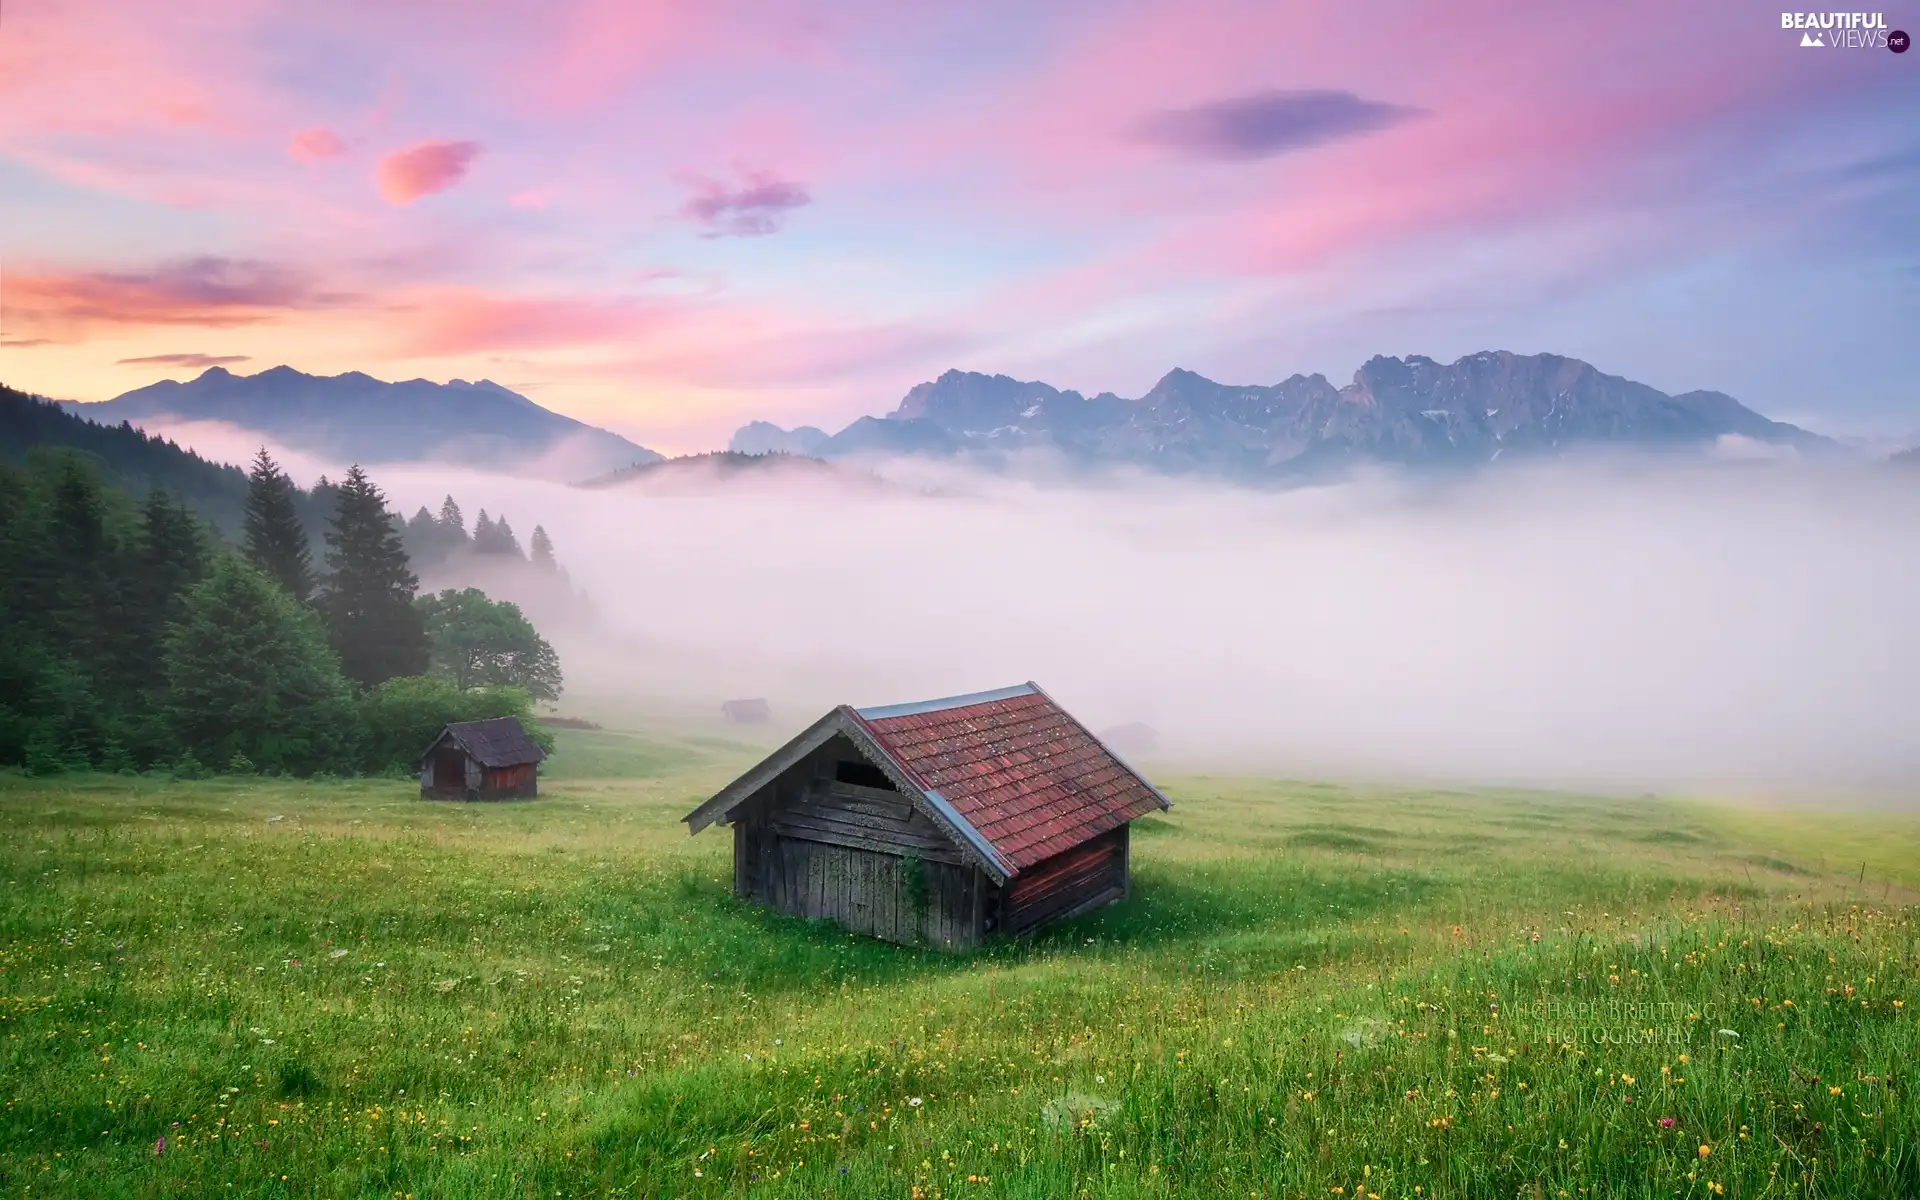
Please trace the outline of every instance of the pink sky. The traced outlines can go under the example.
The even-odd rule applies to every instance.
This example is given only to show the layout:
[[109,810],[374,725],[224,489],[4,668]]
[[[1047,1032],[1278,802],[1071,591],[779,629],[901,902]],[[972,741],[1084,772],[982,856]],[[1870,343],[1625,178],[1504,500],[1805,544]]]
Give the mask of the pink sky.
[[[308,372],[496,379],[550,406],[671,451],[714,447],[747,418],[829,425],[890,408],[911,385],[954,365],[1136,395],[1174,365],[1245,383],[1320,370],[1340,381],[1372,353],[1452,356],[1490,348],[1567,353],[1667,389],[1722,388],[1772,415],[1832,430],[1920,429],[1920,399],[1900,347],[1920,325],[1920,56],[1870,48],[1804,49],[1775,13],[1733,3],[1280,5],[1186,0],[1018,5],[528,2],[296,5],[257,0],[184,0],[168,5],[9,0],[0,39],[0,382],[63,398],[98,399],[219,361],[242,373],[286,363]],[[1920,3],[1885,14],[1893,28],[1920,28]]]

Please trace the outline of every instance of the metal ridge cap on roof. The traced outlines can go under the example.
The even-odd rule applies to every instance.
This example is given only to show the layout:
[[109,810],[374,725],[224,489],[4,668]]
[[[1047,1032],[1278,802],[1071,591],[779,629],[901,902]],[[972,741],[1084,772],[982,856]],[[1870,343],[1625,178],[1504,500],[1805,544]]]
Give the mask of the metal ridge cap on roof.
[[864,720],[880,720],[946,710],[1041,693],[1036,684],[1029,682],[993,690],[900,704],[851,709],[854,713]]
[[[997,872],[1003,884],[1015,874],[1015,870],[976,826],[962,814],[909,763],[901,759],[885,742],[878,730],[874,729],[860,710],[842,704],[831,715],[846,714],[848,731],[857,733],[856,742],[863,741],[889,765],[924,799],[942,821],[979,856],[991,873]],[[1010,694],[1021,694],[1015,689],[1001,689]]]

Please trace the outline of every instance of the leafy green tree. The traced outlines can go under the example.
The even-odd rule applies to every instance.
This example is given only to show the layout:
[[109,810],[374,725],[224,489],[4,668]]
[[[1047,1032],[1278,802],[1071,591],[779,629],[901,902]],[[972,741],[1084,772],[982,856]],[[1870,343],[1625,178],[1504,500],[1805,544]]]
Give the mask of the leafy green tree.
[[434,676],[396,677],[366,691],[359,699],[363,738],[362,766],[369,771],[413,770],[420,754],[447,723],[511,716],[521,719],[534,741],[551,754],[553,747],[553,735],[535,722],[531,713],[532,699],[524,690],[507,687],[465,689],[446,678]]
[[423,619],[413,603],[417,583],[391,513],[386,508],[384,496],[356,464],[338,486],[338,504],[327,535],[329,578],[323,602],[329,639],[349,680],[369,686],[396,676],[424,674],[429,664],[429,650]]
[[284,588],[297,602],[306,603],[311,598],[316,584],[308,536],[299,519],[296,507],[297,488],[262,446],[254,460],[248,476],[248,489],[243,518],[243,550],[251,563]]
[[240,756],[264,769],[305,773],[352,764],[359,727],[350,692],[315,614],[258,571],[231,556],[222,555],[207,578],[185,593],[182,619],[171,628],[165,647],[167,716],[178,745],[200,763],[228,763]]
[[514,603],[494,601],[478,589],[469,588],[420,597],[416,603],[424,618],[430,642],[432,671],[463,689],[492,686],[518,687],[538,700],[557,700],[564,684],[558,656]]

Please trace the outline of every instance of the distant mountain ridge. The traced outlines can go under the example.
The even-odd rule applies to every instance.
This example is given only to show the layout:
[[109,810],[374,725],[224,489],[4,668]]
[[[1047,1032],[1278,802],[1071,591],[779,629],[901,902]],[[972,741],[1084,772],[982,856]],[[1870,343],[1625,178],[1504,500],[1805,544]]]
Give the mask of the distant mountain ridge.
[[247,377],[214,366],[189,382],[161,381],[101,403],[64,403],[68,411],[103,424],[154,422],[166,418],[223,422],[262,434],[287,447],[341,461],[367,464],[447,461],[491,469],[523,470],[569,480],[660,459],[660,455],[620,436],[551,411],[493,381],[436,383],[423,379],[387,383],[357,371],[335,376],[313,376],[282,365]]
[[1827,439],[1758,414],[1723,393],[1703,390],[1673,396],[1562,356],[1480,352],[1445,365],[1421,355],[1370,358],[1342,388],[1320,375],[1295,375],[1270,386],[1228,386],[1176,368],[1137,400],[1104,393],[1091,397],[1038,382],[953,370],[913,388],[886,417],[862,417],[828,438],[757,421],[734,435],[735,450],[789,449],[828,458],[870,454],[994,457],[1023,448],[1048,448],[1086,465],[1132,465],[1165,472],[1257,477],[1309,472],[1369,461],[1420,467],[1456,467],[1605,446],[1655,448],[1707,445],[1727,436],[1807,450],[1833,447]]

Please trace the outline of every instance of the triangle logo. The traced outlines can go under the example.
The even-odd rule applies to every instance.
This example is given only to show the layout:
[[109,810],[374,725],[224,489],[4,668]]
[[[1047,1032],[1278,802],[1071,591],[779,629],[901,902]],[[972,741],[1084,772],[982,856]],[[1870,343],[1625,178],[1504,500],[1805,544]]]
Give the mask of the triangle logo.
[[1811,32],[1803,33],[1802,41],[1800,43],[1800,47],[1813,47],[1824,48],[1824,42],[1821,35]]

